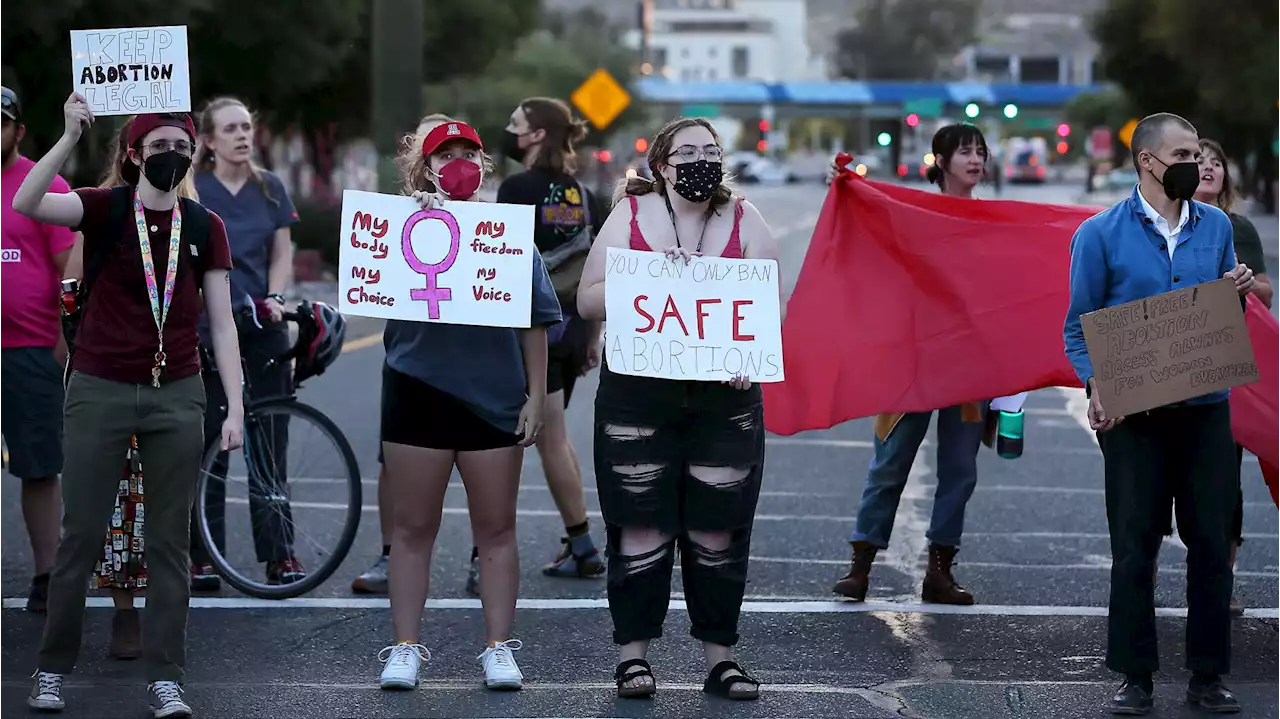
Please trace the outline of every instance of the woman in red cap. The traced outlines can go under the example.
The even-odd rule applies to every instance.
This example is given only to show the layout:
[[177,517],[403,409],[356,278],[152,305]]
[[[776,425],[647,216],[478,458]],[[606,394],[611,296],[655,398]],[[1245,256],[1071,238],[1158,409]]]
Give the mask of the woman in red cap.
[[[396,643],[382,650],[382,689],[413,689],[417,684],[420,664],[431,655],[421,643],[421,623],[429,583],[431,555],[440,526],[445,495],[455,465],[466,488],[472,533],[480,564],[480,593],[488,645],[479,657],[489,689],[522,689],[523,676],[512,655],[522,642],[510,639],[520,578],[515,530],[517,494],[524,448],[534,443],[542,422],[547,370],[547,328],[561,321],[560,305],[540,256],[535,250],[532,263],[530,328],[525,330],[409,321],[388,321],[384,335],[386,362],[383,371],[381,437],[393,517],[392,547],[389,558],[389,592]],[[407,145],[402,162],[405,189],[427,210],[445,201],[474,202],[490,162],[474,129],[461,121],[445,121]]]
[[63,533],[50,583],[49,610],[29,705],[46,711],[63,709],[62,679],[73,670],[80,650],[88,578],[101,550],[118,490],[120,463],[134,435],[147,465],[145,528],[149,586],[143,622],[150,708],[155,717],[191,716],[182,692],[189,593],[188,574],[189,513],[203,449],[204,393],[197,347],[197,325],[201,312],[201,293],[211,320],[215,354],[224,371],[223,382],[231,407],[218,441],[224,451],[242,443],[243,408],[240,399],[239,352],[227,285],[230,253],[222,221],[193,200],[179,197],[176,188],[187,175],[195,145],[195,128],[188,114],[139,115],[129,124],[127,162],[122,166],[123,186],[109,189],[90,188],[63,195],[47,193],[47,188],[94,117],[84,98],[74,92],[64,106],[64,136],[34,167],[13,199],[14,210],[45,223],[76,228],[83,233],[85,272],[78,299],[83,314],[72,359],[64,413],[66,459],[62,479],[64,506]]

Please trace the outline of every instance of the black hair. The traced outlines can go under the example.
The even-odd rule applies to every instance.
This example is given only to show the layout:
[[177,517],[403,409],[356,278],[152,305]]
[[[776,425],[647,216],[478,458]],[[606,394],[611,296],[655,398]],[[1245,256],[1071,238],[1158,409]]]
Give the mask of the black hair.
[[1134,129],[1130,142],[1131,158],[1135,171],[1140,172],[1139,156],[1142,151],[1151,152],[1158,148],[1163,138],[1164,130],[1168,124],[1175,124],[1193,133],[1198,135],[1196,128],[1188,121],[1180,116],[1170,113],[1156,113],[1143,118]]
[[944,166],[949,166],[951,160],[956,151],[963,147],[972,145],[980,148],[985,161],[991,156],[983,134],[977,126],[970,123],[957,123],[943,126],[933,135],[931,151],[935,162],[927,169],[926,176],[928,181],[943,187],[945,182]]

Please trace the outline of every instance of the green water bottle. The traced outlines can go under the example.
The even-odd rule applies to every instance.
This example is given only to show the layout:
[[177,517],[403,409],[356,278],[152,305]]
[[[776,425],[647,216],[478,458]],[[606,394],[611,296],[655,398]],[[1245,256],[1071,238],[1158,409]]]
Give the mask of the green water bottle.
[[1016,412],[999,411],[997,422],[996,450],[999,456],[1006,459],[1015,459],[1021,456],[1023,452],[1024,418],[1024,412],[1020,409]]

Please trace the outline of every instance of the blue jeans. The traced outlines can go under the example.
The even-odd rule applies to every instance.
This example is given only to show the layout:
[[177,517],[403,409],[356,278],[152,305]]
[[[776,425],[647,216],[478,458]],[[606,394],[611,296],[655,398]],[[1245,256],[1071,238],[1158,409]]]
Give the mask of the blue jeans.
[[[864,541],[882,549],[888,547],[897,508],[917,452],[926,435],[933,412],[906,413],[884,442],[874,437],[875,452],[868,474],[851,541]],[[960,406],[938,410],[937,483],[933,510],[927,536],[931,543],[952,547],[960,546],[966,506],[975,488],[977,479],[976,458],[983,432],[983,422],[962,422]]]

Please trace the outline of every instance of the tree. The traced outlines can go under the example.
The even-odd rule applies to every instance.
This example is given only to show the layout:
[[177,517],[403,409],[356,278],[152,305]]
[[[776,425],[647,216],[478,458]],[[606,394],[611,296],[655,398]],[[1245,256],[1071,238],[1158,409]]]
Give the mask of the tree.
[[858,14],[857,27],[841,32],[837,38],[836,70],[843,76],[863,80],[933,80],[939,75],[940,60],[950,58],[974,41],[980,4],[979,0],[868,0]]
[[[1219,4],[1178,0],[1113,0],[1095,19],[1094,30],[1105,75],[1122,88],[1138,116],[1163,111],[1178,113],[1194,123],[1202,136],[1219,140],[1228,154],[1245,168],[1244,187],[1256,186],[1259,180],[1274,182],[1277,161],[1271,150],[1277,120],[1275,90],[1280,78],[1275,60],[1278,50],[1276,4],[1271,0],[1234,0],[1229,10]],[[1269,189],[1262,194],[1269,205],[1275,195]]]
[[[1065,119],[1071,124],[1087,132],[1096,127],[1107,127],[1114,133],[1119,130],[1133,115],[1129,99],[1120,91],[1114,87],[1095,92],[1088,92],[1079,94],[1069,102],[1064,111]],[[1119,142],[1113,142],[1113,161],[1118,165],[1127,164],[1125,158],[1128,154],[1127,148]]]

